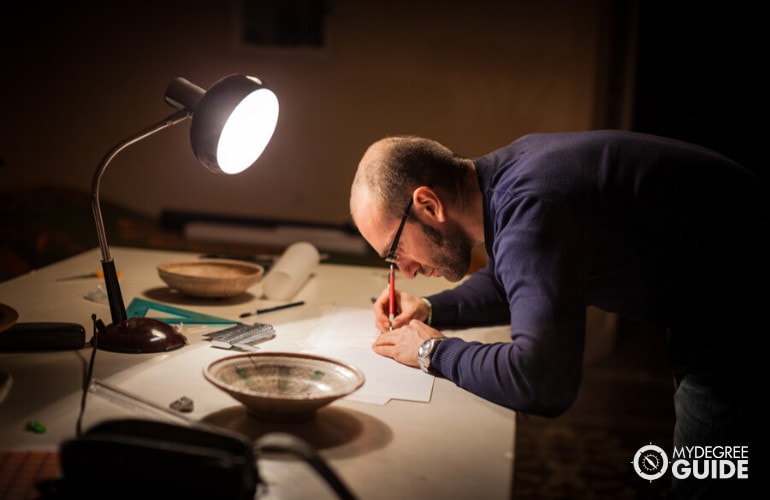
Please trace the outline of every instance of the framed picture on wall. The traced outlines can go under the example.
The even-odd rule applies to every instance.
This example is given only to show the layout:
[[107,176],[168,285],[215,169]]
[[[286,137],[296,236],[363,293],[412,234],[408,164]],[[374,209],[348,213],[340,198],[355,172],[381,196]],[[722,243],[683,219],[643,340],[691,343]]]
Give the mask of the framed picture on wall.
[[272,51],[302,53],[323,53],[328,48],[329,38],[328,20],[331,13],[331,0],[233,0],[235,21],[236,45],[240,48]]

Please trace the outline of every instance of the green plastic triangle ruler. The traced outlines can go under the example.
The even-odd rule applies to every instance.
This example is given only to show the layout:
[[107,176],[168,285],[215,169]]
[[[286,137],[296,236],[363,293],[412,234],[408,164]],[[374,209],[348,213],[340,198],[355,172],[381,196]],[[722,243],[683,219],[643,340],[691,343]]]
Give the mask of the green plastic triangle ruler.
[[241,322],[234,320],[204,314],[168,305],[139,298],[134,298],[128,306],[126,312],[128,317],[149,317],[170,324],[178,323],[189,324],[240,324]]

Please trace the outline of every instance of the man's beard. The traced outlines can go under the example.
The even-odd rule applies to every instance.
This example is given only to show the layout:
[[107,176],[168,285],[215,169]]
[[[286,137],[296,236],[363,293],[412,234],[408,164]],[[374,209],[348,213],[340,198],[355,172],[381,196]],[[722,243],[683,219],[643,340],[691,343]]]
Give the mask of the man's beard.
[[454,223],[448,223],[444,232],[420,222],[420,226],[432,245],[433,260],[432,264],[444,278],[451,282],[456,282],[462,279],[467,273],[470,267],[472,251],[474,244],[471,239],[460,226]]

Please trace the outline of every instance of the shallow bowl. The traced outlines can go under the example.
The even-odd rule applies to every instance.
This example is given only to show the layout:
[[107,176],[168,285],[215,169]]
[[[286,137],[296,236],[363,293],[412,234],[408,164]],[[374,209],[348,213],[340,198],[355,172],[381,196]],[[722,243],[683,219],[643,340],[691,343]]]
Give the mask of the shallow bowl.
[[204,370],[204,377],[211,383],[244,405],[254,418],[271,421],[298,421],[312,418],[318,409],[354,392],[364,384],[365,378],[361,370],[353,366],[328,358],[309,354],[264,352],[240,354],[223,358],[209,364]]
[[239,295],[261,280],[264,274],[264,268],[257,264],[242,261],[223,259],[203,259],[201,260],[163,263],[157,267],[160,278],[170,287],[190,296],[212,298],[225,298]]

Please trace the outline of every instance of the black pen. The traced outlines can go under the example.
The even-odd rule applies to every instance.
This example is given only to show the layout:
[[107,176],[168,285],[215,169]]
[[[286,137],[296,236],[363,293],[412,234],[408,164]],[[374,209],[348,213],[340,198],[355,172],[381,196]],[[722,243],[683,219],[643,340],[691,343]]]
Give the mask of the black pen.
[[297,301],[299,302],[294,302],[272,307],[261,309],[256,310],[254,313],[248,312],[240,314],[239,317],[242,318],[247,317],[253,315],[257,315],[289,308],[303,305],[306,303],[303,301]]

